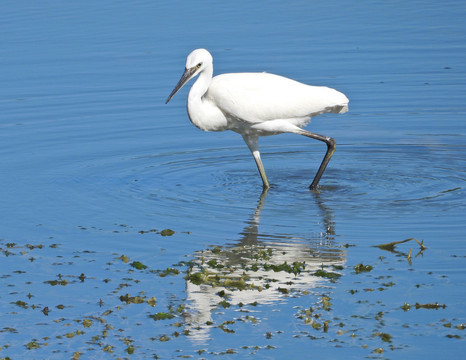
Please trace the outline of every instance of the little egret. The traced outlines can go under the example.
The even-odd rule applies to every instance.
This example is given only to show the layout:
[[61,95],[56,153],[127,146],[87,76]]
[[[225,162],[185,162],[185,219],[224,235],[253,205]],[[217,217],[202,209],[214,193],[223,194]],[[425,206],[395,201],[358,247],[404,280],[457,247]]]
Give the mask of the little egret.
[[345,95],[331,88],[320,86],[311,86],[280,76],[267,73],[236,73],[224,74],[213,77],[213,59],[210,53],[204,49],[197,49],[190,53],[186,60],[185,70],[181,78],[168,98],[166,104],[192,77],[200,76],[190,89],[187,101],[188,116],[193,124],[200,129],[206,131],[216,131],[231,130],[242,135],[254,158],[262,180],[264,189],[268,189],[270,185],[262,163],[258,146],[258,137],[283,133],[293,133],[303,135],[326,143],[327,147],[326,153],[310,187],[311,190],[316,188],[335,150],[336,143],[333,138],[310,132],[302,129],[310,121],[311,117],[324,113],[344,113],[348,111],[348,100]]

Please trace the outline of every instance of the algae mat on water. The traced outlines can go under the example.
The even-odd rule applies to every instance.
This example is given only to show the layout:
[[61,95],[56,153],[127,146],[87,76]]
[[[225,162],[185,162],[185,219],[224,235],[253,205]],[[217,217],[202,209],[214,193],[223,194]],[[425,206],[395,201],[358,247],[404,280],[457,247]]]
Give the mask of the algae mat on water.
[[273,357],[290,347],[303,354],[311,346],[316,351],[336,352],[343,348],[350,357],[384,354],[387,358],[403,356],[417,349],[423,337],[451,347],[459,347],[464,338],[465,321],[453,301],[439,304],[437,294],[448,281],[448,276],[428,271],[417,275],[416,265],[423,261],[423,253],[430,251],[422,243],[413,251],[418,255],[412,256],[412,248],[400,249],[402,242],[395,242],[389,252],[376,248],[370,257],[355,262],[343,260],[357,254],[357,246],[345,244],[332,243],[331,255],[309,249],[299,261],[290,262],[286,249],[264,246],[211,247],[188,255],[187,259],[162,270],[119,253],[108,256],[90,251],[68,254],[57,243],[23,244],[1,240],[3,296],[0,358],[61,358],[65,355],[74,359],[108,356],[112,358],[169,357],[180,355],[188,357],[234,354],[243,357],[260,357],[263,351]]

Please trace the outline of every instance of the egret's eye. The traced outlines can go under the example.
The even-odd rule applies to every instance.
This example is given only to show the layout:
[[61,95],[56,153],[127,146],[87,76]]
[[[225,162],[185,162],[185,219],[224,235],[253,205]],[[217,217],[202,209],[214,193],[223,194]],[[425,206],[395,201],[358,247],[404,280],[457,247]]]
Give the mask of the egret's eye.
[[199,63],[195,66],[199,69],[201,67],[202,63]]

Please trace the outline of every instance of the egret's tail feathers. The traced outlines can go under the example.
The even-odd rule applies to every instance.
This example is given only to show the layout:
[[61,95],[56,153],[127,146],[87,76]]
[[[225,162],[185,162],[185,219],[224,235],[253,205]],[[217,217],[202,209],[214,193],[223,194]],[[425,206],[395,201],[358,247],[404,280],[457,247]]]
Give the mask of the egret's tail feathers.
[[338,113],[342,114],[347,112],[348,110],[348,104],[343,104],[341,105],[337,105],[330,107],[326,108],[324,112],[334,113]]
[[343,105],[338,106],[334,109],[337,110],[334,112],[342,114],[348,112],[348,104],[345,104]]

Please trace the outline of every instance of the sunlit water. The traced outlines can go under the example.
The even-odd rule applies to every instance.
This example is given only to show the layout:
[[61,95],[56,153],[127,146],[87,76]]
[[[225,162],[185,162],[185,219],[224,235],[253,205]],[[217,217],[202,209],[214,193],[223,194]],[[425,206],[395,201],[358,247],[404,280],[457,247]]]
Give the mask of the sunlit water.
[[[1,233],[0,358],[142,358],[213,357],[224,354],[230,358],[283,358],[293,352],[297,356],[323,358],[421,358],[459,357],[464,348],[466,251],[465,245],[466,109],[464,104],[466,69],[465,8],[461,2],[412,4],[368,2],[354,4],[293,2],[195,3],[109,2],[105,4],[4,3],[0,17],[2,85],[0,92]],[[167,105],[163,104],[183,70],[185,55],[198,46],[208,48],[214,56],[214,72],[269,71],[309,83],[334,87],[350,97],[350,111],[343,115],[324,115],[314,119],[307,129],[336,138],[337,149],[316,193],[307,189],[325,152],[325,145],[291,134],[261,139],[261,151],[272,189],[261,195],[261,182],[252,158],[241,137],[233,133],[203,133],[190,124],[185,111],[185,88]],[[239,289],[206,282],[200,285],[185,277],[204,268],[228,277],[244,278],[249,288]],[[397,245],[393,253],[372,246],[412,238],[425,242],[425,251],[414,240]],[[276,266],[303,263],[299,272],[275,271],[262,266]],[[333,280],[315,275],[318,269],[341,275]],[[353,268],[360,263],[374,267],[371,271],[358,273]],[[149,315],[168,312],[174,317],[158,321]],[[140,305],[119,297],[126,294],[145,300]],[[416,308],[415,304],[438,304],[437,309]],[[130,265],[135,260],[148,267],[140,270]],[[160,233],[167,228],[176,233]]]

